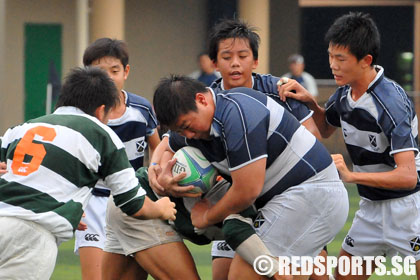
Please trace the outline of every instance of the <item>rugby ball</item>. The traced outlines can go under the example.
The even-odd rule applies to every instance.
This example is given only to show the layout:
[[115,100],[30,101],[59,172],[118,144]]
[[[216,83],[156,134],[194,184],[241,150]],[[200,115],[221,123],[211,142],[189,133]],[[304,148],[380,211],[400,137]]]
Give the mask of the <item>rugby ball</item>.
[[189,192],[196,193],[206,193],[215,183],[218,172],[204,156],[200,150],[194,147],[186,146],[177,151],[172,158],[176,158],[177,160],[172,169],[173,177],[183,172],[186,172],[186,176],[182,180],[178,182],[178,185],[185,186],[193,185],[196,187]]

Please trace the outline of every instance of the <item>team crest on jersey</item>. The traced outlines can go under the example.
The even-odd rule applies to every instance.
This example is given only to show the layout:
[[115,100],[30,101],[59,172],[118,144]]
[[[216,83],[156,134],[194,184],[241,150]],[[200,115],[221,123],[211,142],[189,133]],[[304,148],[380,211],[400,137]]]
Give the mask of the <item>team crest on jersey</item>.
[[257,228],[261,227],[265,221],[265,219],[262,213],[262,212],[259,211],[254,221],[254,227]]
[[136,142],[136,148],[137,152],[141,153],[145,151],[143,150],[145,150],[147,146],[147,142],[143,140],[140,140]]
[[377,139],[376,135],[369,134],[369,136],[368,134],[370,144],[373,150],[377,151],[379,149],[377,145]]
[[417,253],[419,253],[420,249],[420,237],[418,236],[416,237],[411,240],[410,241],[410,245],[413,251]]

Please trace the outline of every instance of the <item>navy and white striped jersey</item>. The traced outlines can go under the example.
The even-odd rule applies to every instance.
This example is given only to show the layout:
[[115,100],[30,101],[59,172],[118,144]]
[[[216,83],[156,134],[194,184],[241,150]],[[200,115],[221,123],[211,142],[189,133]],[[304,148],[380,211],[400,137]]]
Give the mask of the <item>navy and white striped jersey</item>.
[[147,137],[150,136],[156,132],[157,120],[151,105],[149,101],[146,98],[124,91],[126,98],[126,110],[123,116],[117,119],[113,119],[109,120],[108,125],[117,134],[124,144],[130,162],[135,170],[143,166],[144,154],[148,147],[147,141]]
[[170,132],[169,144],[171,149],[175,151],[187,145],[196,147],[202,151],[204,155],[225,177],[229,177],[231,172],[256,161],[262,158],[267,158],[265,183],[262,192],[256,202],[256,206],[260,208],[274,196],[281,193],[287,189],[305,182],[321,182],[326,179],[331,180],[339,180],[338,175],[330,155],[324,146],[308,131],[286,110],[272,99],[257,91],[247,88],[235,88],[230,90],[215,94],[211,89],[215,104],[215,111],[211,128],[211,140],[204,140],[188,139],[174,132]]
[[[278,93],[277,84],[280,78],[273,76],[269,74],[264,74],[252,73],[252,88],[263,93],[272,98],[278,103],[285,108],[302,123],[311,117],[313,113],[305,104],[298,101],[292,98],[287,98],[285,102],[281,100]],[[217,93],[225,90],[223,84],[223,79],[221,78],[212,83],[210,87]]]
[[[328,123],[337,127],[341,127],[345,143],[353,164],[353,171],[360,172],[384,172],[393,170],[395,166],[393,154],[410,150],[415,151],[417,171],[420,171],[420,159],[418,155],[418,121],[413,104],[401,87],[393,81],[386,78],[382,67],[376,66],[378,74],[369,86],[367,92],[355,102],[351,97],[351,89],[348,85],[340,87],[329,99],[326,104],[326,118]],[[389,190],[370,187],[358,184],[358,190],[360,195],[372,200],[381,200],[402,197],[418,191],[420,187],[419,182],[414,190]]]

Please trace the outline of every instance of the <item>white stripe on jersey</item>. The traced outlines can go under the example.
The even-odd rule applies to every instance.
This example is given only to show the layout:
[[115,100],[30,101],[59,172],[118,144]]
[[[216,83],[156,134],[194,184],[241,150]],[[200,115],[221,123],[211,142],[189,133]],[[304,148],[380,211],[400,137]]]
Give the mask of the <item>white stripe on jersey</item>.
[[[135,172],[133,168],[130,167],[120,171],[112,174],[106,177],[104,181],[105,181],[106,186],[107,186],[113,190],[112,193],[115,196],[122,193],[129,191],[135,187],[139,184],[137,177],[135,176]],[[145,195],[146,193],[144,189],[142,188],[138,188],[143,192],[139,194],[141,195]],[[131,180],[127,182],[127,178],[131,178]]]
[[[386,136],[383,132],[379,133],[368,131],[359,130],[355,127],[351,125],[343,120],[341,120],[342,130],[343,135],[346,144],[357,146],[362,148],[371,152],[379,153],[383,153],[390,145],[388,140]],[[376,142],[374,143],[370,141]]]
[[417,114],[413,119],[411,123],[412,133],[413,137],[417,137],[418,135],[418,121]]
[[132,107],[126,107],[126,111],[125,112],[120,118],[114,119],[110,119],[108,123],[109,126],[115,126],[124,124],[131,121],[139,122],[147,124],[147,122],[145,118],[141,112],[139,110]]
[[146,140],[144,136],[136,138],[129,140],[131,141],[124,142],[125,147],[128,159],[131,160],[133,160],[139,157],[140,156],[144,156],[144,150],[140,152],[138,151],[137,146],[138,143],[143,143],[143,145],[145,145],[144,143]]
[[73,107],[69,107],[63,106],[64,107],[60,107],[55,110],[54,114],[63,115],[75,115],[84,117],[89,119],[94,122],[107,132],[114,144],[117,148],[118,149],[124,148],[124,146],[121,140],[111,128],[104,124],[95,117],[89,115],[84,113],[83,111],[77,108]]
[[281,105],[280,107],[277,102],[270,98],[267,98],[267,104],[266,106],[270,113],[270,121],[267,135],[267,139],[269,139],[273,133],[278,127],[282,120],[284,113],[284,109]]
[[371,114],[377,121],[378,119],[379,113],[376,106],[371,94],[364,93],[357,101],[354,101],[351,96],[351,92],[349,87],[349,89],[347,92],[347,97],[348,103],[351,108],[360,108],[365,110]]
[[[46,141],[38,135],[35,135],[35,140],[45,143],[49,143],[67,152],[78,159],[82,163],[89,169],[97,172],[100,164],[101,156],[85,137],[79,132],[67,127],[59,125],[52,125],[47,123],[43,123],[25,123],[10,130],[11,134],[8,135],[8,139],[4,139],[5,148],[9,143],[15,139],[21,139],[28,130],[37,127],[41,126],[53,128],[56,132],[56,137],[51,141]],[[68,141],[68,139],[72,139],[72,141]]]
[[[295,132],[287,146],[284,150],[276,159],[270,166],[266,171],[264,187],[260,195],[262,195],[269,190],[283,178],[287,173],[293,169],[298,162],[302,160],[306,153],[313,147],[316,142],[316,138],[310,133],[301,125]],[[305,139],[305,141],[295,140],[297,139]]]

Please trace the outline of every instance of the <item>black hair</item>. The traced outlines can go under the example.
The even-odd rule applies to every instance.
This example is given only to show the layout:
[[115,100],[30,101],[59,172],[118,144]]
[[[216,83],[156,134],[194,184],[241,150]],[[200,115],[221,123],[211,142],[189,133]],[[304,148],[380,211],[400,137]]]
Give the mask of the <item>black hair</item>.
[[95,111],[100,105],[105,105],[105,111],[106,113],[112,108],[116,107],[119,103],[119,95],[114,83],[103,70],[95,67],[90,67],[80,68],[78,67],[71,70],[67,76],[61,90],[61,93],[56,104],[56,108],[64,106],[72,106],[80,109],[87,114],[94,116]]
[[339,46],[348,47],[350,52],[359,60],[370,54],[372,57],[372,65],[375,63],[379,54],[380,46],[380,35],[375,23],[369,14],[358,12],[351,12],[336,19],[325,35],[325,42],[334,46]]
[[197,93],[204,93],[208,91],[204,84],[194,79],[185,76],[175,75],[171,75],[170,77],[161,79],[155,90],[153,100],[153,104],[157,118],[160,124],[171,128],[175,125],[180,115],[186,114],[191,111],[197,112],[196,100],[195,98]]
[[256,28],[249,25],[243,21],[236,19],[224,19],[214,26],[209,36],[209,56],[212,61],[217,62],[217,54],[219,49],[219,45],[220,41],[231,38],[247,39],[253,54],[254,59],[257,60],[258,58],[258,51],[260,40],[259,35],[255,32]]
[[84,53],[83,58],[83,62],[84,66],[90,66],[94,61],[102,58],[108,56],[116,58],[120,60],[124,68],[125,69],[129,61],[129,57],[127,44],[123,41],[114,39],[106,38],[100,38],[95,41],[87,47]]

